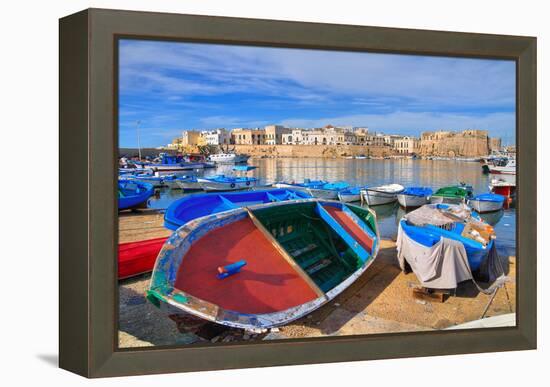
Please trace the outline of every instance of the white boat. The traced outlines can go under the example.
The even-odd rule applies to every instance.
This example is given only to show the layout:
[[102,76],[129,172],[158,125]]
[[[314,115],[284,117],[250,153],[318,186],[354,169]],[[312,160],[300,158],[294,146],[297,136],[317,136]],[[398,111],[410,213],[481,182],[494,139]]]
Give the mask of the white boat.
[[206,191],[230,191],[253,188],[257,185],[258,181],[256,178],[240,177],[234,177],[221,175],[208,178],[197,178],[197,181],[202,189]]
[[202,190],[202,188],[200,184],[195,176],[183,176],[177,179],[176,180],[176,184],[183,190]]
[[516,186],[515,175],[503,175],[498,179],[492,179],[489,186],[489,190],[494,193],[502,195],[508,198],[511,198],[515,197],[516,190]]
[[498,194],[488,193],[477,195],[472,198],[468,200],[468,205],[472,208],[479,213],[483,213],[499,211],[503,208],[505,197]]
[[398,184],[390,184],[376,187],[361,189],[361,200],[366,203],[370,206],[386,204],[391,203],[397,200],[397,194],[401,193],[405,189],[402,185]]
[[407,187],[404,191],[397,195],[397,199],[399,203],[402,207],[407,208],[419,207],[423,205],[428,204],[431,196],[433,192],[431,188],[425,187]]
[[514,159],[508,159],[502,163],[498,163],[494,165],[489,165],[489,172],[492,174],[502,174],[515,175],[516,173],[516,160]]
[[350,187],[346,182],[338,182],[330,183],[322,180],[316,181],[312,181],[307,179],[302,183],[286,183],[282,182],[273,184],[274,187],[279,188],[289,188],[303,191],[307,192],[316,198],[334,200],[338,199],[339,192]]
[[338,199],[343,202],[349,203],[353,202],[357,202],[361,200],[361,188],[357,187],[351,187],[353,188],[346,189],[339,192],[338,193]]
[[208,157],[208,160],[218,164],[227,164],[244,163],[248,160],[250,156],[245,154],[227,153],[219,153],[217,154],[213,154]]

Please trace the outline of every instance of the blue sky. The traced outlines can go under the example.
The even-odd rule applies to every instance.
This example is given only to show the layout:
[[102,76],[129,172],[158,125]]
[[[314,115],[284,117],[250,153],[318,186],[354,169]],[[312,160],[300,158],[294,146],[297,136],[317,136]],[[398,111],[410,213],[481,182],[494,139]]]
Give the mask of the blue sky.
[[137,147],[136,122],[140,121],[141,146],[162,146],[187,129],[259,127],[271,124],[282,124],[293,127],[320,127],[328,124],[339,125],[368,126],[371,131],[419,136],[421,131],[443,129],[457,130],[473,128],[490,130],[490,135],[502,138],[504,144],[515,144],[515,62],[509,61],[314,50],[129,40],[121,40],[120,45],[119,101],[120,147]]

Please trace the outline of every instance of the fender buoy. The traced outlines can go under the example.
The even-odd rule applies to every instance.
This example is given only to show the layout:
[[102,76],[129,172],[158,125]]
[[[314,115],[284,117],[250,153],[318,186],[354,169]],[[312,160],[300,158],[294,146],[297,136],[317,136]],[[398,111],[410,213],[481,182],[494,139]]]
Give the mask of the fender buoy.
[[250,185],[250,181],[247,181],[246,184],[248,187]]
[[236,184],[235,186],[235,183],[231,183],[230,187],[233,188],[235,188]]

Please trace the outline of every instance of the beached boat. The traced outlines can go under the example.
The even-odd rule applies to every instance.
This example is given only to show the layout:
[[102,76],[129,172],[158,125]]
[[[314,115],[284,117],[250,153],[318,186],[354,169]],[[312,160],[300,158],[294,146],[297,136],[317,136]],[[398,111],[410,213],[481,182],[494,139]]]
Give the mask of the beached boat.
[[154,193],[154,188],[151,184],[144,182],[125,179],[118,179],[118,210],[137,208],[146,205],[147,201]]
[[376,187],[367,188],[361,189],[361,201],[365,202],[368,206],[380,205],[395,202],[397,199],[397,194],[401,193],[405,189],[402,185],[398,184],[389,184]]
[[270,189],[266,190],[220,193],[206,193],[189,195],[175,201],[167,208],[164,217],[164,226],[171,230],[175,230],[190,221],[200,217],[235,209],[241,207],[274,202],[311,198],[311,195],[305,192],[287,189]]
[[202,188],[199,182],[198,181],[196,176],[183,176],[176,179],[176,184],[183,190],[193,191],[194,190],[202,190]]
[[483,193],[475,196],[468,200],[468,205],[478,212],[481,213],[491,212],[498,211],[502,209],[506,198],[502,195],[490,193]]
[[[445,250],[437,251],[432,251],[435,246],[448,240],[459,242],[464,248],[467,256],[467,260],[471,271],[478,270],[492,248],[494,243],[495,235],[493,228],[485,222],[474,212],[465,205],[437,204],[429,204],[407,214],[399,221],[398,245],[399,253],[405,255],[405,259],[412,265],[422,268],[423,264],[425,271],[429,269],[424,261],[432,254],[443,254]],[[404,236],[409,240],[414,241],[417,245],[405,246]],[[454,249],[457,245],[450,242],[448,247]],[[456,264],[463,264],[459,260]],[[444,275],[449,273],[438,273]],[[435,273],[431,274],[435,277]]]
[[213,154],[208,157],[208,160],[217,164],[232,164],[245,163],[251,157],[245,154],[227,153],[219,153],[217,154]]
[[209,177],[197,178],[197,181],[202,189],[206,191],[231,191],[235,190],[248,189],[253,187],[257,185],[259,179],[252,177],[238,177],[234,176],[216,175],[218,176]]
[[425,204],[429,203],[430,196],[433,194],[433,189],[426,187],[408,187],[403,191],[397,195],[397,199],[400,205],[405,208],[419,207]]
[[156,261],[147,297],[152,303],[170,314],[185,312],[216,323],[232,327],[253,330],[280,326],[302,317],[329,302],[353,283],[373,262],[379,248],[379,238],[375,214],[370,210],[344,203],[314,199],[303,199],[298,201],[277,202],[236,209],[194,220],[183,226],[168,239]]
[[456,204],[465,203],[468,198],[472,196],[473,190],[471,186],[465,185],[457,185],[453,186],[443,187],[437,190],[430,198],[430,203],[435,204],[439,203],[443,203]]
[[288,188],[298,190],[302,190],[307,192],[311,194],[312,196],[317,198],[333,200],[338,198],[338,193],[343,190],[349,188],[349,184],[345,182],[335,182],[331,183],[326,181],[320,180],[313,180],[305,179],[303,183],[284,183],[286,182],[272,184],[275,188]]
[[118,247],[118,280],[123,279],[146,273],[152,271],[159,252],[166,241],[168,237],[161,237],[145,240],[132,242],[120,243]]
[[338,192],[338,199],[343,202],[349,203],[350,202],[357,202],[361,200],[361,187],[352,187],[345,189]]

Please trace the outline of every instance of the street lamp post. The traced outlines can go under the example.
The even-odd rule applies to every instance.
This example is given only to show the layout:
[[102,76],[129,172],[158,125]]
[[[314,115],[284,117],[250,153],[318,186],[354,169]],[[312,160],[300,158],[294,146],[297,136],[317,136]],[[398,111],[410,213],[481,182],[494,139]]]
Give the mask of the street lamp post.
[[140,135],[139,126],[141,122],[139,119],[137,122],[136,120],[136,127],[137,137],[138,149],[139,161],[143,160],[142,159],[141,151],[140,140]]

